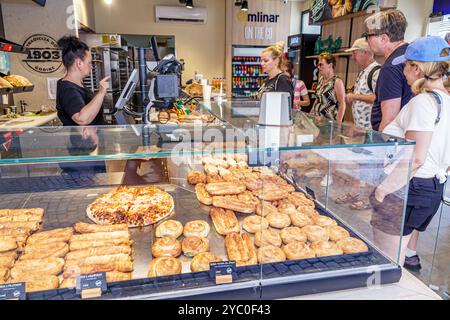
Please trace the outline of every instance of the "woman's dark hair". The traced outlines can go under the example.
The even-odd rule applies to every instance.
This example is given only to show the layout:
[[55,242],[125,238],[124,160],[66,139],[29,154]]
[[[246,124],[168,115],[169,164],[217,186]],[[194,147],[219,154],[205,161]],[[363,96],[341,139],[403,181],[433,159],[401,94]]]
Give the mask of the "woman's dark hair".
[[291,79],[295,78],[294,77],[294,64],[289,60],[285,60],[283,64],[283,66],[287,73],[289,73]]
[[62,57],[63,63],[66,69],[70,68],[74,63],[77,58],[82,60],[86,57],[86,53],[90,50],[88,46],[78,38],[74,36],[65,36],[59,39],[57,43],[59,47],[62,52]]

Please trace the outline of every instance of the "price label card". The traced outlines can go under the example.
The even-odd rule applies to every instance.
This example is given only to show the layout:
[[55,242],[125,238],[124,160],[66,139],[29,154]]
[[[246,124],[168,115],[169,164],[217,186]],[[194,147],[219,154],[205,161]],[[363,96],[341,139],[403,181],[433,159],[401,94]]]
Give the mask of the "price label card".
[[106,275],[103,271],[103,273],[99,273],[88,275],[81,275],[77,277],[77,281],[76,292],[81,295],[82,299],[95,298],[100,297],[103,293],[107,291],[107,286]]
[[0,285],[0,300],[25,300],[26,298],[25,283],[17,283],[15,284],[8,284]]
[[233,282],[233,277],[236,273],[236,262],[234,261],[227,261],[225,262],[214,262],[210,263],[210,276],[216,280],[216,284],[220,284],[231,283]]

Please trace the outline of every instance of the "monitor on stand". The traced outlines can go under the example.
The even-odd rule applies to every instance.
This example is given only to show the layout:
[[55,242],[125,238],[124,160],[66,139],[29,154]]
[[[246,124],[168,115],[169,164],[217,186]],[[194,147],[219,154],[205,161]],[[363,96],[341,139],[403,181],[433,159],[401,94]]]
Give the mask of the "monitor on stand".
[[123,90],[115,106],[116,110],[115,117],[118,125],[134,124],[135,122],[134,118],[130,111],[125,107],[130,100],[134,93],[138,83],[139,79],[139,74],[137,69],[134,69]]

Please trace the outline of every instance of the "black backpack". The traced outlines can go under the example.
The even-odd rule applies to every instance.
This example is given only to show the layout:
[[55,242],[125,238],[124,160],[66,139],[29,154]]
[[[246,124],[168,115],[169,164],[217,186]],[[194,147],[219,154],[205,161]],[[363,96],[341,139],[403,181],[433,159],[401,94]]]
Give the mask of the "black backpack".
[[372,87],[373,77],[375,73],[375,72],[381,69],[381,67],[382,66],[378,65],[371,70],[368,76],[367,83],[368,87],[370,90],[370,91],[374,93],[373,86]]

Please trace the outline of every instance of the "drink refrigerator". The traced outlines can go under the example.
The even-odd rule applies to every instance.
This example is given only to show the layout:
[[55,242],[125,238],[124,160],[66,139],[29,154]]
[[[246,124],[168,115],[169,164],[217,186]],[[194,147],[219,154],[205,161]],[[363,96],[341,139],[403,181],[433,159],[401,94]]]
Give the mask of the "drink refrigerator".
[[257,92],[267,76],[266,74],[263,74],[261,66],[260,55],[265,46],[246,46],[234,45],[233,48],[232,71],[232,96],[235,98],[243,98],[248,97]]
[[297,35],[293,35],[288,38],[288,59],[292,61],[294,65],[295,77],[296,79],[304,81],[307,88],[311,90],[314,80],[314,74],[316,67],[313,59],[306,59],[306,57],[314,55],[314,48],[318,35],[304,34],[299,34]]

